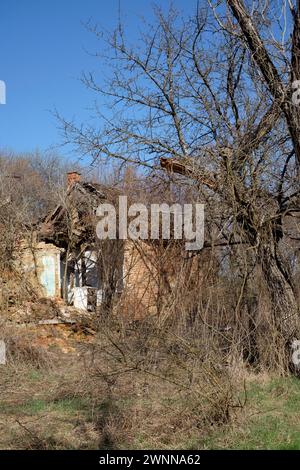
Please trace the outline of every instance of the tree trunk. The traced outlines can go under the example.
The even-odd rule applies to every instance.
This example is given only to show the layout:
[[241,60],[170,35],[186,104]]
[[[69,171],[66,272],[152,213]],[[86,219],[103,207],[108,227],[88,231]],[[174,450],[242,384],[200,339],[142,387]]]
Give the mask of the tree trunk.
[[277,251],[277,242],[273,237],[260,244],[258,251],[259,261],[262,271],[270,296],[272,307],[273,318],[276,326],[282,335],[287,344],[290,344],[291,340],[297,337],[299,319],[298,304],[292,282],[288,271],[285,267],[284,262],[280,258]]
[[[283,235],[280,219],[265,227],[258,232],[252,222],[253,217],[248,217],[243,219],[243,230],[248,240],[253,247],[257,247],[257,265],[260,266],[263,278],[268,291],[272,309],[270,319],[269,326],[273,326],[279,334],[278,338],[279,342],[274,344],[275,349],[274,358],[276,363],[275,355],[283,359],[282,365],[294,372],[298,373],[297,368],[293,365],[291,360],[292,354],[292,341],[299,338],[299,309],[296,295],[291,276],[285,262],[280,256],[278,250],[280,241]],[[254,321],[253,333],[251,337],[252,341],[253,355],[260,363],[260,349],[261,339],[266,342],[271,341],[272,329],[261,338]],[[266,323],[267,331],[269,327]]]

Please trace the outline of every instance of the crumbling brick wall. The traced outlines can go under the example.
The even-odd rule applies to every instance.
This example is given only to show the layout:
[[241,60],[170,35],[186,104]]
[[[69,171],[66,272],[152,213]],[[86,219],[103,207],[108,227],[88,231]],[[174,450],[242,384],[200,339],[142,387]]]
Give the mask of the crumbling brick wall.
[[18,256],[16,262],[18,269],[23,275],[36,289],[40,296],[53,298],[61,296],[60,267],[60,252],[62,251],[53,244],[41,242],[29,243],[23,241],[18,248]]
[[150,314],[157,314],[158,274],[155,262],[155,254],[151,246],[141,241],[134,241],[128,240],[124,245],[123,283],[124,289],[121,299],[122,310],[125,314],[134,318],[138,318]]

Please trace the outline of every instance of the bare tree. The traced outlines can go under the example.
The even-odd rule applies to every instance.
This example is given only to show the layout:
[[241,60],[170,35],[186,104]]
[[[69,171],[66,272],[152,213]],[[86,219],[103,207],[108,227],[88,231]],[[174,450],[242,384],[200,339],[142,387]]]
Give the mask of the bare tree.
[[[194,185],[197,190],[198,198],[205,201],[218,229],[217,241],[228,246],[239,244],[245,246],[249,266],[260,266],[272,303],[272,318],[285,343],[289,344],[298,331],[299,310],[289,266],[282,255],[282,245],[285,241],[285,219],[299,213],[299,164],[300,160],[299,121],[299,109],[292,102],[293,82],[300,78],[299,62],[300,2],[247,2],[247,8],[241,0],[213,2],[203,0],[196,5],[193,14],[183,20],[172,6],[165,14],[160,7],[155,7],[156,19],[155,25],[145,27],[139,44],[129,45],[123,26],[119,24],[114,34],[105,38],[111,54],[108,58],[111,69],[110,77],[106,82],[93,74],[84,74],[83,83],[96,93],[106,98],[109,108],[107,113],[95,106],[95,114],[100,126],[80,125],[60,118],[66,141],[77,145],[80,151],[92,155],[95,160],[131,162],[144,168],[146,172],[166,170],[177,182]],[[95,26],[89,25],[89,29],[101,39],[104,34]]]

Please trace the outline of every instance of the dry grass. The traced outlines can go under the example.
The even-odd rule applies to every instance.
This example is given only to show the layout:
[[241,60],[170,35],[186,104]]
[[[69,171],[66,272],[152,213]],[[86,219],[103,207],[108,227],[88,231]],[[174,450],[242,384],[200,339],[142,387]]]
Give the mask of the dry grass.
[[0,449],[141,448],[192,448],[208,429],[221,426],[228,421],[238,402],[229,374],[218,365],[204,363],[198,346],[184,343],[172,336],[165,337],[151,325],[142,325],[138,329],[118,324],[103,325],[102,333],[93,344],[87,343],[78,344],[77,351],[63,353],[59,348],[40,346],[33,333],[28,338],[28,328],[8,329],[4,335],[8,346],[8,364],[1,367],[0,388],[1,392],[0,411]]
[[[70,335],[66,336],[70,347],[61,349],[61,341],[47,347],[39,339],[39,331],[30,331],[28,327],[1,327],[8,346],[8,364],[0,367],[0,449],[186,449],[219,448],[247,448],[248,443],[251,448],[280,447],[280,435],[276,432],[277,420],[284,429],[288,428],[287,415],[293,430],[292,416],[298,401],[298,383],[294,382],[292,390],[288,389],[288,379],[274,379],[266,372],[257,374],[251,369],[247,368],[237,353],[230,361],[206,340],[204,345],[197,337],[180,336],[178,330],[170,325],[162,329],[150,319],[136,323],[128,323],[115,319],[102,323],[100,332],[93,342],[76,340],[76,348]],[[279,408],[287,398],[290,405],[284,414]],[[270,432],[273,436],[268,436],[268,427],[273,417],[276,422]],[[293,435],[291,430],[291,446],[298,445]],[[260,435],[261,443],[255,437],[256,432]]]

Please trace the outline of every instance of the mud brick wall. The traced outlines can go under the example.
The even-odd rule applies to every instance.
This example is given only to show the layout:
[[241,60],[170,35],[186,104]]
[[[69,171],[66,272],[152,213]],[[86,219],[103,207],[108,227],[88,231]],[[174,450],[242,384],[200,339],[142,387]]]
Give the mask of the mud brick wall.
[[123,280],[124,290],[121,298],[122,308],[124,313],[135,318],[139,318],[147,314],[153,314],[157,313],[158,275],[155,263],[155,254],[150,246],[141,241],[134,242],[129,240],[125,242],[124,251]]

